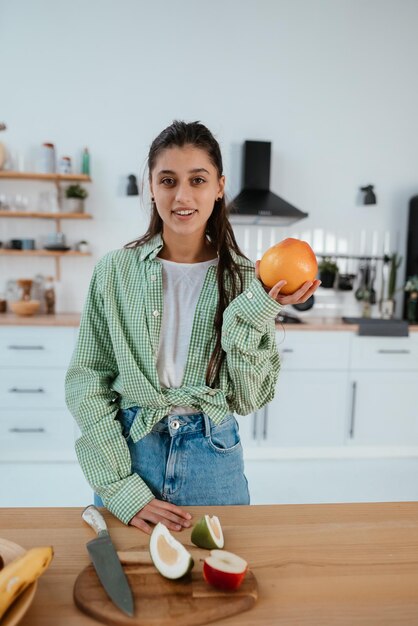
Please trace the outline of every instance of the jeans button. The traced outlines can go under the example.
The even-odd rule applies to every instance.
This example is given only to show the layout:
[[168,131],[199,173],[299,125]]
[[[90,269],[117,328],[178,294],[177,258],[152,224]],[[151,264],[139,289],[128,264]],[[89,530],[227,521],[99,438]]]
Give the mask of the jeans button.
[[171,424],[171,427],[176,430],[179,428],[180,424],[178,420],[174,420]]

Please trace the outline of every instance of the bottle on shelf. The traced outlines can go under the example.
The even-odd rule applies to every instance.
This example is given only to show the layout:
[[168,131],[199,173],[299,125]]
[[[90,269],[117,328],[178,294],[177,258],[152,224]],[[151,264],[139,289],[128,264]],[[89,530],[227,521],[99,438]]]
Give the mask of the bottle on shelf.
[[55,314],[55,288],[54,281],[53,277],[49,276],[45,280],[45,286],[44,295],[46,307],[46,314]]
[[89,152],[87,147],[85,147],[82,156],[82,174],[90,176],[90,157]]

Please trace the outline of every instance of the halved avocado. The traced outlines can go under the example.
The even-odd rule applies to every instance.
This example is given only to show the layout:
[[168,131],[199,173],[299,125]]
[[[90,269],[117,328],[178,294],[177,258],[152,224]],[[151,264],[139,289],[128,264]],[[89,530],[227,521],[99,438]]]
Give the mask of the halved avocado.
[[173,537],[167,527],[161,523],[157,523],[151,534],[149,548],[152,560],[159,573],[165,577],[171,579],[178,579],[185,575],[193,568],[194,562],[191,555],[182,544]]
[[215,548],[222,549],[224,545],[224,538],[220,522],[217,516],[204,515],[195,525],[192,531],[191,540],[195,545],[202,548],[213,549]]

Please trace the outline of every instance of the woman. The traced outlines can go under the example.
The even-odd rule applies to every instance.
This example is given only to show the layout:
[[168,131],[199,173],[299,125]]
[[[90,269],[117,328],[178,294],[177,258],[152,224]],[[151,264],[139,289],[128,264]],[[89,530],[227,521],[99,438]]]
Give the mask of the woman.
[[150,223],[146,234],[122,248],[108,253],[96,264],[81,320],[78,341],[66,378],[66,402],[83,433],[76,443],[77,456],[86,477],[96,492],[95,503],[105,505],[117,518],[150,534],[152,523],[163,522],[171,531],[190,526],[190,515],[180,507],[187,505],[249,504],[249,496],[235,412],[245,416],[273,399],[279,370],[274,320],[282,304],[305,302],[316,289],[320,281],[307,282],[296,293],[286,296],[279,294],[286,281],[280,281],[270,290],[262,285],[257,267],[239,249],[227,216],[222,158],[217,141],[203,124],[175,121],[152,142],[148,158],[149,180],[152,202]]

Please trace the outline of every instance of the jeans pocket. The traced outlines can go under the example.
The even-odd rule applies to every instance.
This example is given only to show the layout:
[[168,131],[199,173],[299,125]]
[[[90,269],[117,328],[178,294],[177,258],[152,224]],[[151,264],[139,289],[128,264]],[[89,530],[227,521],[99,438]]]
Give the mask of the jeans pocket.
[[117,414],[115,419],[116,419],[120,422],[122,429],[122,433],[125,439],[128,441],[130,437],[130,431],[133,423],[138,413],[139,413],[140,407],[132,407],[128,409],[120,409]]
[[224,454],[233,452],[237,450],[241,449],[241,442],[239,434],[239,430],[237,421],[233,415],[218,425],[211,424],[211,431],[208,440],[209,446],[218,453]]

